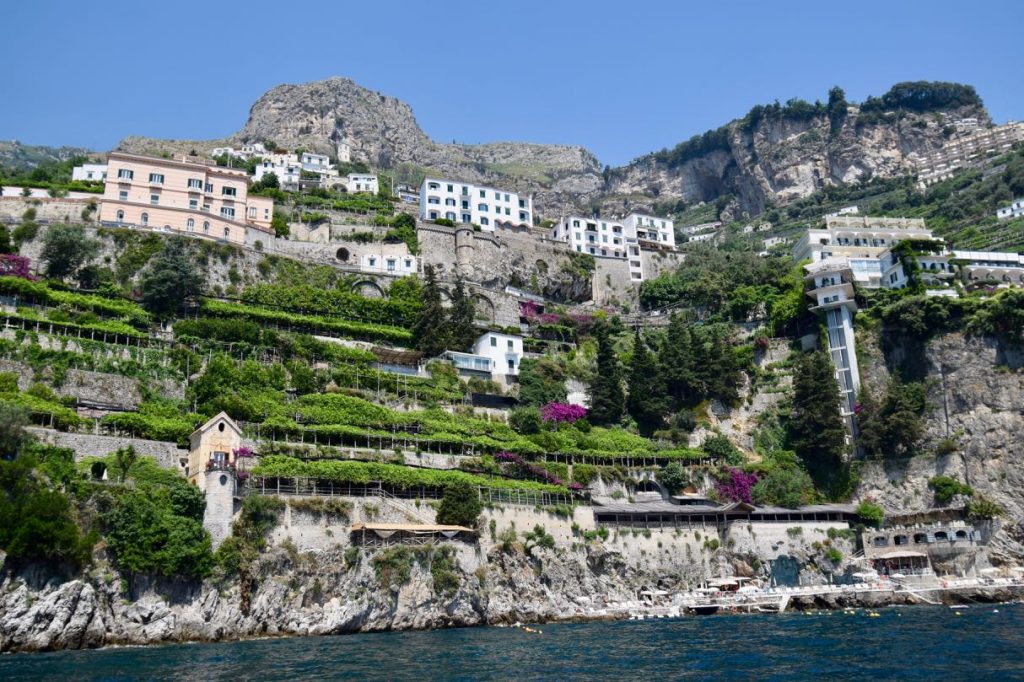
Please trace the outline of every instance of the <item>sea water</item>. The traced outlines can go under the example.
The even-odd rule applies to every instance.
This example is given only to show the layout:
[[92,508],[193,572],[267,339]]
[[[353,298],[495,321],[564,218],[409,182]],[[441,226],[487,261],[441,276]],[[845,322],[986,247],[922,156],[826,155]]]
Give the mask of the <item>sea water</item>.
[[691,616],[683,619],[539,625],[540,635],[513,628],[477,628],[262,640],[230,643],[141,647],[0,656],[0,679],[130,680],[309,680],[313,679],[460,680],[584,679],[873,680],[1005,680],[1024,679],[1024,605],[976,605],[962,611],[926,606],[866,610],[754,615]]

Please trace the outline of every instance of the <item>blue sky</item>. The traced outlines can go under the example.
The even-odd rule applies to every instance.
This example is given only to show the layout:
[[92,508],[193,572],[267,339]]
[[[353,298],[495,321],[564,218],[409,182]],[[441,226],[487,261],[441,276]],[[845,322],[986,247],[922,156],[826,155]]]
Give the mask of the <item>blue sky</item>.
[[127,134],[198,139],[220,137],[240,129],[255,98],[276,84],[312,81],[338,74],[409,103],[426,134],[439,141],[479,142],[508,140],[586,145],[605,164],[617,165],[743,115],[752,105],[795,97],[825,99],[829,86],[840,84],[852,101],[879,94],[901,80],[948,80],[974,84],[997,122],[1024,117],[1024,42],[1012,34],[1024,23],[1024,1],[866,0],[855,2],[761,0],[746,2],[603,2],[443,2],[217,2],[61,2],[34,0],[4,7],[0,45],[0,138],[35,144],[78,145],[105,151]]

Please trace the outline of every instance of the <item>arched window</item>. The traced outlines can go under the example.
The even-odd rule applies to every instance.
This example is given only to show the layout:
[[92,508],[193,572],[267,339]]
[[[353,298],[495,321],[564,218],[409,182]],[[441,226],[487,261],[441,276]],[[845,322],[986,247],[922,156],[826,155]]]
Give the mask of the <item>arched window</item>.
[[148,213],[143,212],[140,217],[140,221],[141,225],[145,226],[148,225],[148,220],[149,218]]
[[210,225],[208,221],[204,221],[203,225],[203,229],[205,233],[209,233],[209,231]]
[[230,234],[230,228],[226,227],[224,229],[224,238],[229,238]]
[[187,231],[192,232],[194,229],[195,222],[194,219],[190,218],[186,221],[186,225]]
[[118,210],[116,214],[116,219],[118,223],[119,223],[123,222],[124,218],[124,211],[122,210]]

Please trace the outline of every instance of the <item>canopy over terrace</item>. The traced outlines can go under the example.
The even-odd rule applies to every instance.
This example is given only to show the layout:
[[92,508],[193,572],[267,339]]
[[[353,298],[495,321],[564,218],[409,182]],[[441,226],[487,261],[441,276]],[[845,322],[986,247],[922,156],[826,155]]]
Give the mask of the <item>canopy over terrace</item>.
[[884,553],[876,556],[871,560],[876,570],[886,575],[901,574],[919,574],[928,570],[930,565],[927,555],[920,552],[905,550]]
[[469,527],[454,525],[420,524],[356,523],[351,526],[351,536],[353,543],[368,546],[384,547],[396,544],[419,545],[432,544],[439,541],[448,540],[473,541],[477,531]]
[[717,526],[736,521],[771,523],[814,522],[852,522],[858,520],[855,508],[848,505],[810,505],[794,509],[779,507],[759,507],[745,503],[736,503],[720,506],[697,504],[676,504],[669,501],[641,503],[614,503],[594,507],[595,520],[600,525],[655,528],[666,527],[698,527],[710,525]]

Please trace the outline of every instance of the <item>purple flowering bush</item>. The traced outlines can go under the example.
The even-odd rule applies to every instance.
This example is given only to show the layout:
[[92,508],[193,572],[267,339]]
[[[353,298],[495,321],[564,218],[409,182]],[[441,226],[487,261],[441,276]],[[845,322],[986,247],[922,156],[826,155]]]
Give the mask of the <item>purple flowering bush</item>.
[[[515,453],[507,452],[500,452],[494,455],[494,459],[499,465],[504,475],[512,477],[528,478],[552,485],[561,486],[565,485],[562,480],[542,467],[527,461]],[[579,484],[569,484],[568,488],[574,492],[581,491],[583,487],[573,488]]]
[[721,499],[736,502],[752,503],[752,490],[758,479],[757,474],[745,472],[737,468],[731,467],[725,467],[723,477],[719,479],[716,488],[718,494]]
[[541,407],[541,417],[545,422],[560,423],[572,423],[586,418],[587,414],[587,409],[581,405],[557,402],[551,402]]

